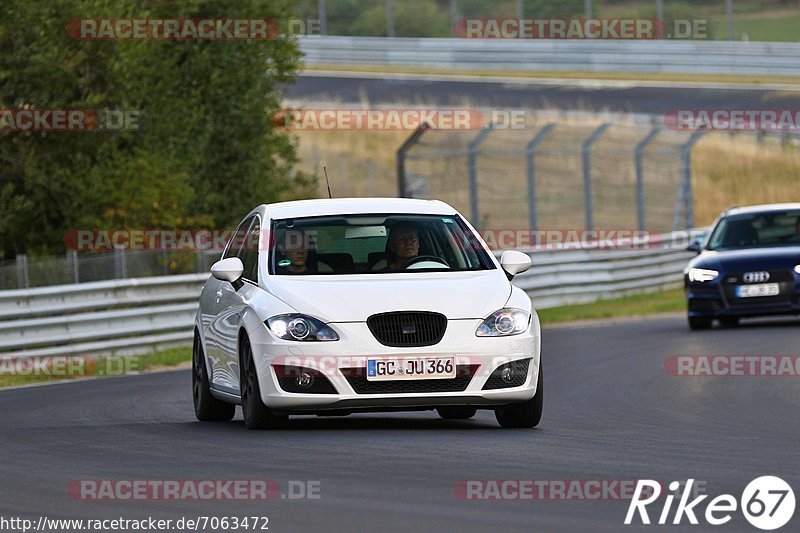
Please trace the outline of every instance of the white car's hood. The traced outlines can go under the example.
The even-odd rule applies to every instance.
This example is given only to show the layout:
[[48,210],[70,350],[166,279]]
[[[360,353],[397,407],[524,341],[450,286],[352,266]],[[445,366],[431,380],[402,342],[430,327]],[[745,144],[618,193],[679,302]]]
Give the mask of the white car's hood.
[[365,322],[368,317],[377,313],[396,311],[430,311],[442,313],[449,319],[467,319],[484,318],[504,305],[509,298],[511,287],[501,270],[497,269],[477,272],[378,274],[293,276],[270,276],[267,289],[278,298],[301,313],[314,316],[326,322]]

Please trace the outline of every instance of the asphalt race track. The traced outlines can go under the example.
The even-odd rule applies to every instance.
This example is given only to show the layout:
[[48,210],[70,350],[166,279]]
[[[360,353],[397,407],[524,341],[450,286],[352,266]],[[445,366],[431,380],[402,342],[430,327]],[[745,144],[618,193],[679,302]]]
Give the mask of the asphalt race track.
[[[669,355],[796,355],[800,322],[793,320],[748,322],[739,328],[690,333],[682,316],[545,329],[542,353],[546,375],[545,415],[539,429],[501,430],[488,410],[467,421],[443,421],[433,412],[354,415],[342,418],[291,418],[289,429],[271,432],[247,431],[238,412],[234,423],[198,423],[193,416],[189,370],[0,391],[0,449],[3,454],[0,515],[59,518],[173,518],[201,516],[269,516],[269,531],[606,531],[662,529],[657,526],[622,527],[628,503],[621,501],[464,501],[453,496],[454,482],[471,479],[519,479],[564,480],[614,479],[703,480],[711,497],[728,492],[738,499],[747,482],[762,475],[777,475],[795,487],[800,486],[800,382],[797,377],[686,378],[666,375],[663,362]],[[320,499],[291,501],[81,501],[67,497],[67,483],[79,479],[276,479],[284,492],[289,480],[320,480]],[[692,531],[755,531],[738,511],[725,527],[693,526]],[[652,520],[657,519],[661,506],[650,511]]]
[[722,84],[702,84],[698,86],[663,83],[654,83],[583,81],[576,85],[540,80],[529,84],[522,80],[491,83],[474,79],[466,81],[439,80],[427,76],[377,75],[321,75],[310,72],[298,77],[297,81],[284,89],[288,100],[303,102],[337,102],[361,104],[366,101],[376,104],[417,104],[429,106],[471,106],[522,109],[552,108],[566,110],[611,111],[652,114],[660,114],[679,109],[800,109],[800,88],[794,86],[793,92],[786,87],[756,88]]

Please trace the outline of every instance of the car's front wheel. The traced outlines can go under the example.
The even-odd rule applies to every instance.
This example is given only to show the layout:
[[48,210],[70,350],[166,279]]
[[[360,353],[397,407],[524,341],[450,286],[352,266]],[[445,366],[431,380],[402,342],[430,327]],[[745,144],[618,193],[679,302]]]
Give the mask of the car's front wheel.
[[472,418],[477,413],[477,409],[473,407],[463,406],[444,406],[436,409],[440,417],[444,419],[455,420]]
[[704,317],[689,316],[688,319],[689,326],[691,330],[701,330],[710,329],[712,326],[712,319]]
[[538,375],[536,392],[534,396],[528,401],[507,406],[495,410],[496,419],[501,426],[505,428],[529,428],[536,427],[539,423],[541,419],[543,408],[543,371],[540,364]]
[[235,405],[218,400],[211,395],[208,374],[205,363],[205,357],[199,335],[196,331],[194,338],[192,364],[193,398],[196,418],[201,421],[228,421],[232,419],[235,413]]
[[266,429],[283,427],[288,420],[288,416],[275,415],[262,401],[257,375],[257,371],[252,354],[252,350],[248,337],[244,336],[241,341],[240,352],[240,389],[243,415],[246,426],[250,429]]

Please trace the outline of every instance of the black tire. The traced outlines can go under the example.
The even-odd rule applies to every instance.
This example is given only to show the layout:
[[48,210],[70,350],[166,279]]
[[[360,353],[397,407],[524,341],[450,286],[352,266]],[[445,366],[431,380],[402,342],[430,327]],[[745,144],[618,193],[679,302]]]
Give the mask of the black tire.
[[192,372],[193,398],[196,418],[201,421],[229,421],[234,417],[236,405],[218,400],[211,395],[209,381],[202,344],[200,341],[199,334],[195,332],[193,347]]
[[477,410],[476,408],[467,406],[444,406],[436,409],[440,417],[444,419],[452,420],[467,419],[471,418],[476,414]]
[[242,402],[242,410],[245,423],[249,429],[271,429],[284,427],[288,420],[288,416],[275,415],[262,401],[256,370],[253,359],[251,346],[248,337],[244,336],[241,341],[240,350],[240,390]]
[[735,328],[739,326],[740,321],[740,317],[723,317],[719,319],[721,327],[730,328]]
[[689,316],[688,319],[689,328],[694,331],[699,330],[706,330],[712,328],[712,319],[704,317],[695,317]]
[[537,388],[534,397],[525,402],[509,405],[495,410],[495,415],[498,423],[504,428],[532,428],[537,426],[541,419],[543,408],[543,371],[540,365],[537,383]]

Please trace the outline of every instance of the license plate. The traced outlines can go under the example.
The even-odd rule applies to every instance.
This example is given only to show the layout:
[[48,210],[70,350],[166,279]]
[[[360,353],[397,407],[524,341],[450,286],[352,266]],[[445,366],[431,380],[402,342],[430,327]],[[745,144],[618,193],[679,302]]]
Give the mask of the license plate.
[[397,358],[386,357],[382,358],[367,358],[367,381],[394,380],[444,379],[453,379],[456,375],[454,357],[429,357]]
[[768,284],[745,285],[736,286],[736,295],[741,298],[775,296],[779,294],[779,283],[766,283]]

